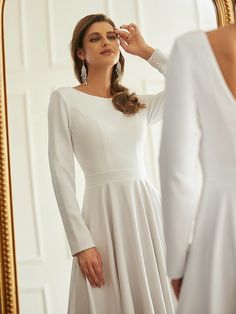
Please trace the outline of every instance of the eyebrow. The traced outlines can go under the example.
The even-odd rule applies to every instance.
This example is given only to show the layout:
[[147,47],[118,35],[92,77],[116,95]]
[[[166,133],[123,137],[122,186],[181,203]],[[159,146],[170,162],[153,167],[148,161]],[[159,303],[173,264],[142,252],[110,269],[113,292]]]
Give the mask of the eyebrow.
[[[100,35],[100,33],[99,32],[95,32],[91,34],[87,37],[89,38],[94,35]],[[105,34],[114,33],[116,32],[113,31],[109,31]]]

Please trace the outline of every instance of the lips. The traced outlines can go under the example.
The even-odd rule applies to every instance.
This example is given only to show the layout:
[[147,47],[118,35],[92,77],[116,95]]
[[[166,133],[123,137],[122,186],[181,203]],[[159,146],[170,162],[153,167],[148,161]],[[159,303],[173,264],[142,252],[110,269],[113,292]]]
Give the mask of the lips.
[[99,54],[107,54],[114,53],[114,50],[110,49],[105,49]]

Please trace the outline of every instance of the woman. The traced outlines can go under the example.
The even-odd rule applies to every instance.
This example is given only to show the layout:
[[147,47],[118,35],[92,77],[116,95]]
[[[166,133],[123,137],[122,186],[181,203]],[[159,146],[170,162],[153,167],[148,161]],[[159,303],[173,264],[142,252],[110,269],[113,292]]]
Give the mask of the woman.
[[[212,31],[208,33],[196,32],[185,35],[177,40],[173,49],[167,73],[167,87],[160,160],[161,164],[161,182],[164,218],[164,227],[167,244],[167,269],[177,296],[179,297],[178,314],[231,314],[236,313],[236,275],[235,271],[236,257],[236,98],[236,24],[227,27]],[[197,188],[198,174],[196,165],[200,160],[203,176],[203,183],[199,200]],[[192,237],[192,244],[188,245]],[[178,77],[181,71],[181,79]]]
[[[124,25],[119,31],[110,19],[102,14],[85,16],[75,28],[71,44],[71,49],[75,73],[81,84],[73,88],[67,87],[60,88],[52,93],[49,109],[49,155],[53,186],[72,253],[74,257],[72,270],[68,314],[83,314],[133,314],[154,314],[173,313],[173,309],[165,266],[162,228],[160,216],[160,202],[157,194],[147,179],[144,166],[144,145],[147,126],[159,121],[162,115],[163,94],[137,97],[120,83],[124,68],[124,58],[120,50],[120,45],[127,52],[141,57],[164,73],[166,61],[162,53],[148,46],[142,37],[136,25]],[[75,193],[74,154],[84,171],[86,185],[82,212],[81,216]]]

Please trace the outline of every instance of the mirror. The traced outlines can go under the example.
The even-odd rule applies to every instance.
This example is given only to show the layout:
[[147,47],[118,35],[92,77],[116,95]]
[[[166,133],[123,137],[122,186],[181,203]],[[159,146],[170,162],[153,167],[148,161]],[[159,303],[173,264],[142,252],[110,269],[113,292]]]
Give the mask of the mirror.
[[[69,50],[69,44],[74,26],[82,16],[96,12],[103,12],[113,19],[117,25],[133,22],[139,26],[147,42],[169,54],[175,38],[187,31],[215,29],[218,19],[218,25],[226,25],[233,21],[233,8],[231,0],[196,0],[182,0],[175,4],[170,0],[147,0],[144,6],[141,1],[87,1],[85,6],[83,1],[41,1],[1,0],[1,53],[0,64],[1,68],[0,91],[0,135],[1,177],[0,181],[1,211],[0,219],[1,223],[1,254],[0,258],[1,272],[1,309],[3,314],[18,313],[30,314],[45,313],[66,313],[71,265],[71,257],[52,189],[47,154],[47,110],[50,92],[60,86],[73,86],[77,84],[73,74]],[[164,79],[145,62],[137,57],[124,54],[126,59],[126,69],[123,83],[138,93],[156,93],[164,88]],[[148,171],[151,180],[158,190],[158,171],[156,163],[161,127],[160,125],[149,130],[147,142],[147,154],[146,158]],[[84,186],[83,175],[79,167],[76,168],[77,175],[78,199],[82,202]]]

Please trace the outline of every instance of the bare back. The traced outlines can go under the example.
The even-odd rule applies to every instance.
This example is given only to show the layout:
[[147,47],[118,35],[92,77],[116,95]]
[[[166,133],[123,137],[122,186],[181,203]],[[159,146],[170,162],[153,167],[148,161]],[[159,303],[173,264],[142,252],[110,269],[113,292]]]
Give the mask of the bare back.
[[221,28],[207,33],[208,38],[211,45],[217,61],[222,73],[226,83],[235,99],[236,101],[236,24],[227,27]]

